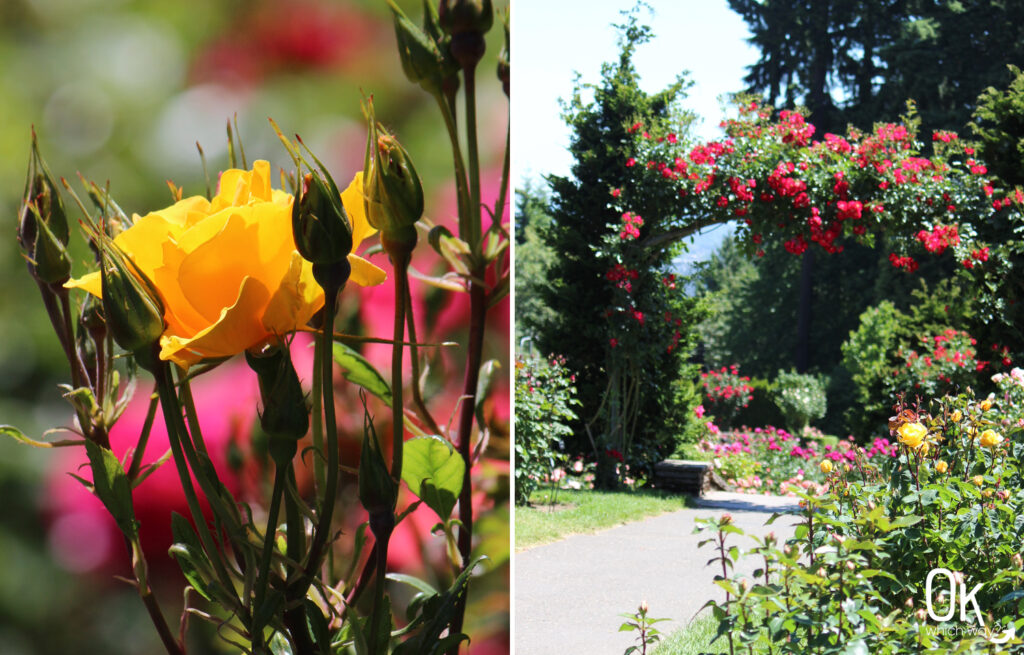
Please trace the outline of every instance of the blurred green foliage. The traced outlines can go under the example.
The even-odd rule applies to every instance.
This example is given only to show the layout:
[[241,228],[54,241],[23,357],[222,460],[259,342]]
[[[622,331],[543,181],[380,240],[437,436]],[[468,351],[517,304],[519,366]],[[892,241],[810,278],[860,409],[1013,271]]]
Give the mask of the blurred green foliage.
[[[131,0],[5,0],[0,5],[0,84],[5,120],[0,121],[0,214],[8,227],[0,244],[0,422],[16,424],[34,438],[53,425],[69,425],[71,415],[56,385],[67,381],[66,365],[14,238],[33,125],[51,170],[81,191],[76,175],[109,187],[112,195],[127,212],[145,213],[171,204],[167,181],[184,188],[185,195],[204,194],[206,183],[196,144],[201,144],[214,187],[217,171],[228,167],[226,122],[236,119],[247,159],[270,159],[273,169],[292,165],[266,120],[272,116],[286,133],[297,132],[345,184],[363,164],[366,126],[360,108],[361,99],[372,94],[378,118],[397,134],[412,155],[425,185],[428,217],[439,223],[455,213],[450,167],[450,146],[432,98],[404,78],[395,46],[390,12],[384,0],[187,1]],[[0,554],[7,572],[0,579],[0,649],[6,653],[153,653],[157,643],[133,588],[106,579],[86,579],[62,570],[48,552],[42,510],[47,464],[55,454],[0,440],[0,489],[5,501],[0,517]],[[504,34],[493,29],[478,81],[481,163],[485,179],[498,179],[505,142],[507,101],[493,74]],[[74,273],[81,273],[91,256],[75,235]],[[396,0],[411,16],[421,14],[420,1]],[[73,221],[78,211],[65,195]]]

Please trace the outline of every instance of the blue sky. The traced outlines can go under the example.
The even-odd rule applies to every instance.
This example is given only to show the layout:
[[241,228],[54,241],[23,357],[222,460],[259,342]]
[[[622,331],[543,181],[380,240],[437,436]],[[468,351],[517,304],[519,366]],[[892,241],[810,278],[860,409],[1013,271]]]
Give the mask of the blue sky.
[[[513,5],[512,84],[513,139],[512,180],[517,184],[528,178],[538,178],[544,174],[568,174],[571,160],[566,150],[570,133],[561,118],[558,99],[571,96],[575,71],[579,73],[583,82],[598,82],[602,63],[617,58],[616,32],[611,24],[622,22],[621,11],[632,6],[630,0],[519,0]],[[650,92],[662,89],[686,70],[694,84],[684,105],[703,119],[697,134],[708,139],[720,135],[718,124],[723,114],[719,97],[742,89],[746,67],[756,61],[759,53],[745,41],[750,36],[742,19],[728,8],[727,0],[649,0],[655,15],[640,14],[652,28],[655,38],[638,49],[634,62],[641,77],[641,87]],[[702,256],[719,242],[726,231],[720,229],[695,243],[690,257]]]

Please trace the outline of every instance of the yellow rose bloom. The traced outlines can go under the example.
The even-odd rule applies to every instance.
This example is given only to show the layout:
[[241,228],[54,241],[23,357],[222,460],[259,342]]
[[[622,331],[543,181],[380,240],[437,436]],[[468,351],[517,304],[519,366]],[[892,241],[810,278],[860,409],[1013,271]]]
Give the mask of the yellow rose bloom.
[[826,474],[830,474],[833,470],[833,463],[829,460],[823,460],[820,464],[820,470]]
[[938,460],[935,465],[935,468],[938,473],[943,474],[947,472],[948,468],[948,463],[942,460]]
[[[312,276],[312,266],[296,252],[291,223],[292,194],[271,188],[269,161],[255,161],[251,171],[232,169],[222,172],[217,194],[210,202],[203,196],[188,197],[164,209],[134,219],[134,225],[113,240],[155,285],[163,300],[165,329],[160,339],[160,358],[187,367],[203,359],[228,357],[278,339],[306,324],[324,303],[323,291]],[[375,231],[365,219],[360,172],[341,196],[352,225],[353,251]],[[362,286],[381,284],[386,277],[383,270],[350,253],[351,281]],[[83,289],[98,297],[103,293],[98,271],[70,281],[65,286]]]
[[1003,437],[998,433],[990,428],[981,433],[980,444],[983,447],[993,448],[1003,441]]
[[984,479],[982,475],[977,475],[972,478],[972,482],[974,485],[979,487],[983,485]]
[[959,410],[955,410],[950,417],[951,421],[955,423],[959,422],[962,418],[962,414]]
[[988,411],[992,407],[993,403],[990,399],[986,399],[979,404],[979,406],[982,412]]
[[915,449],[919,448],[927,435],[928,431],[921,423],[916,422],[914,423],[905,423],[897,429],[898,437],[899,441],[910,448]]

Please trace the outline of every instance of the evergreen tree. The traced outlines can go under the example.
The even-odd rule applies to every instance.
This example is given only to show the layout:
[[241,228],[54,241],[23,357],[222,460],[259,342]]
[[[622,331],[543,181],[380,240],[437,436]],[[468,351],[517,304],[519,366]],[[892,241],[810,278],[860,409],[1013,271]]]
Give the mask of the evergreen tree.
[[[543,352],[563,354],[574,372],[582,408],[570,449],[592,455],[598,463],[598,486],[611,487],[617,485],[616,460],[621,458],[636,471],[670,454],[683,430],[696,398],[692,381],[697,376],[688,363],[695,303],[679,294],[669,298],[662,280],[679,245],[629,253],[639,277],[631,281],[633,309],[641,317],[628,326],[635,348],[620,347],[612,329],[620,310],[612,307],[618,290],[608,274],[620,260],[602,244],[615,240],[621,220],[612,192],[628,193],[646,222],[645,234],[664,212],[666,190],[642,181],[643,176],[622,165],[634,153],[631,132],[639,124],[653,136],[684,132],[692,118],[679,112],[678,105],[687,84],[682,77],[663,91],[650,95],[641,90],[632,58],[637,47],[650,39],[650,29],[639,24],[635,8],[620,27],[618,63],[603,65],[601,83],[594,85],[577,84],[571,99],[563,105],[565,119],[572,130],[570,150],[574,160],[571,177],[551,176],[551,222],[539,233],[555,256],[546,274],[541,296],[558,319],[540,326],[539,343]],[[662,314],[680,317],[682,340],[678,344],[671,341],[674,328],[661,320]]]

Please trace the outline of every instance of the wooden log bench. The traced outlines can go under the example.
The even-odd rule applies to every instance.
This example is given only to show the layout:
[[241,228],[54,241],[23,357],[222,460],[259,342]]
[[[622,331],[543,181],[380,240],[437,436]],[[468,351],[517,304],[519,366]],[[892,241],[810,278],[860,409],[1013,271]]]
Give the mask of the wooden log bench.
[[710,489],[711,479],[711,467],[709,462],[682,460],[665,460],[655,464],[653,485],[657,488],[680,491],[697,496],[701,496],[705,490]]

